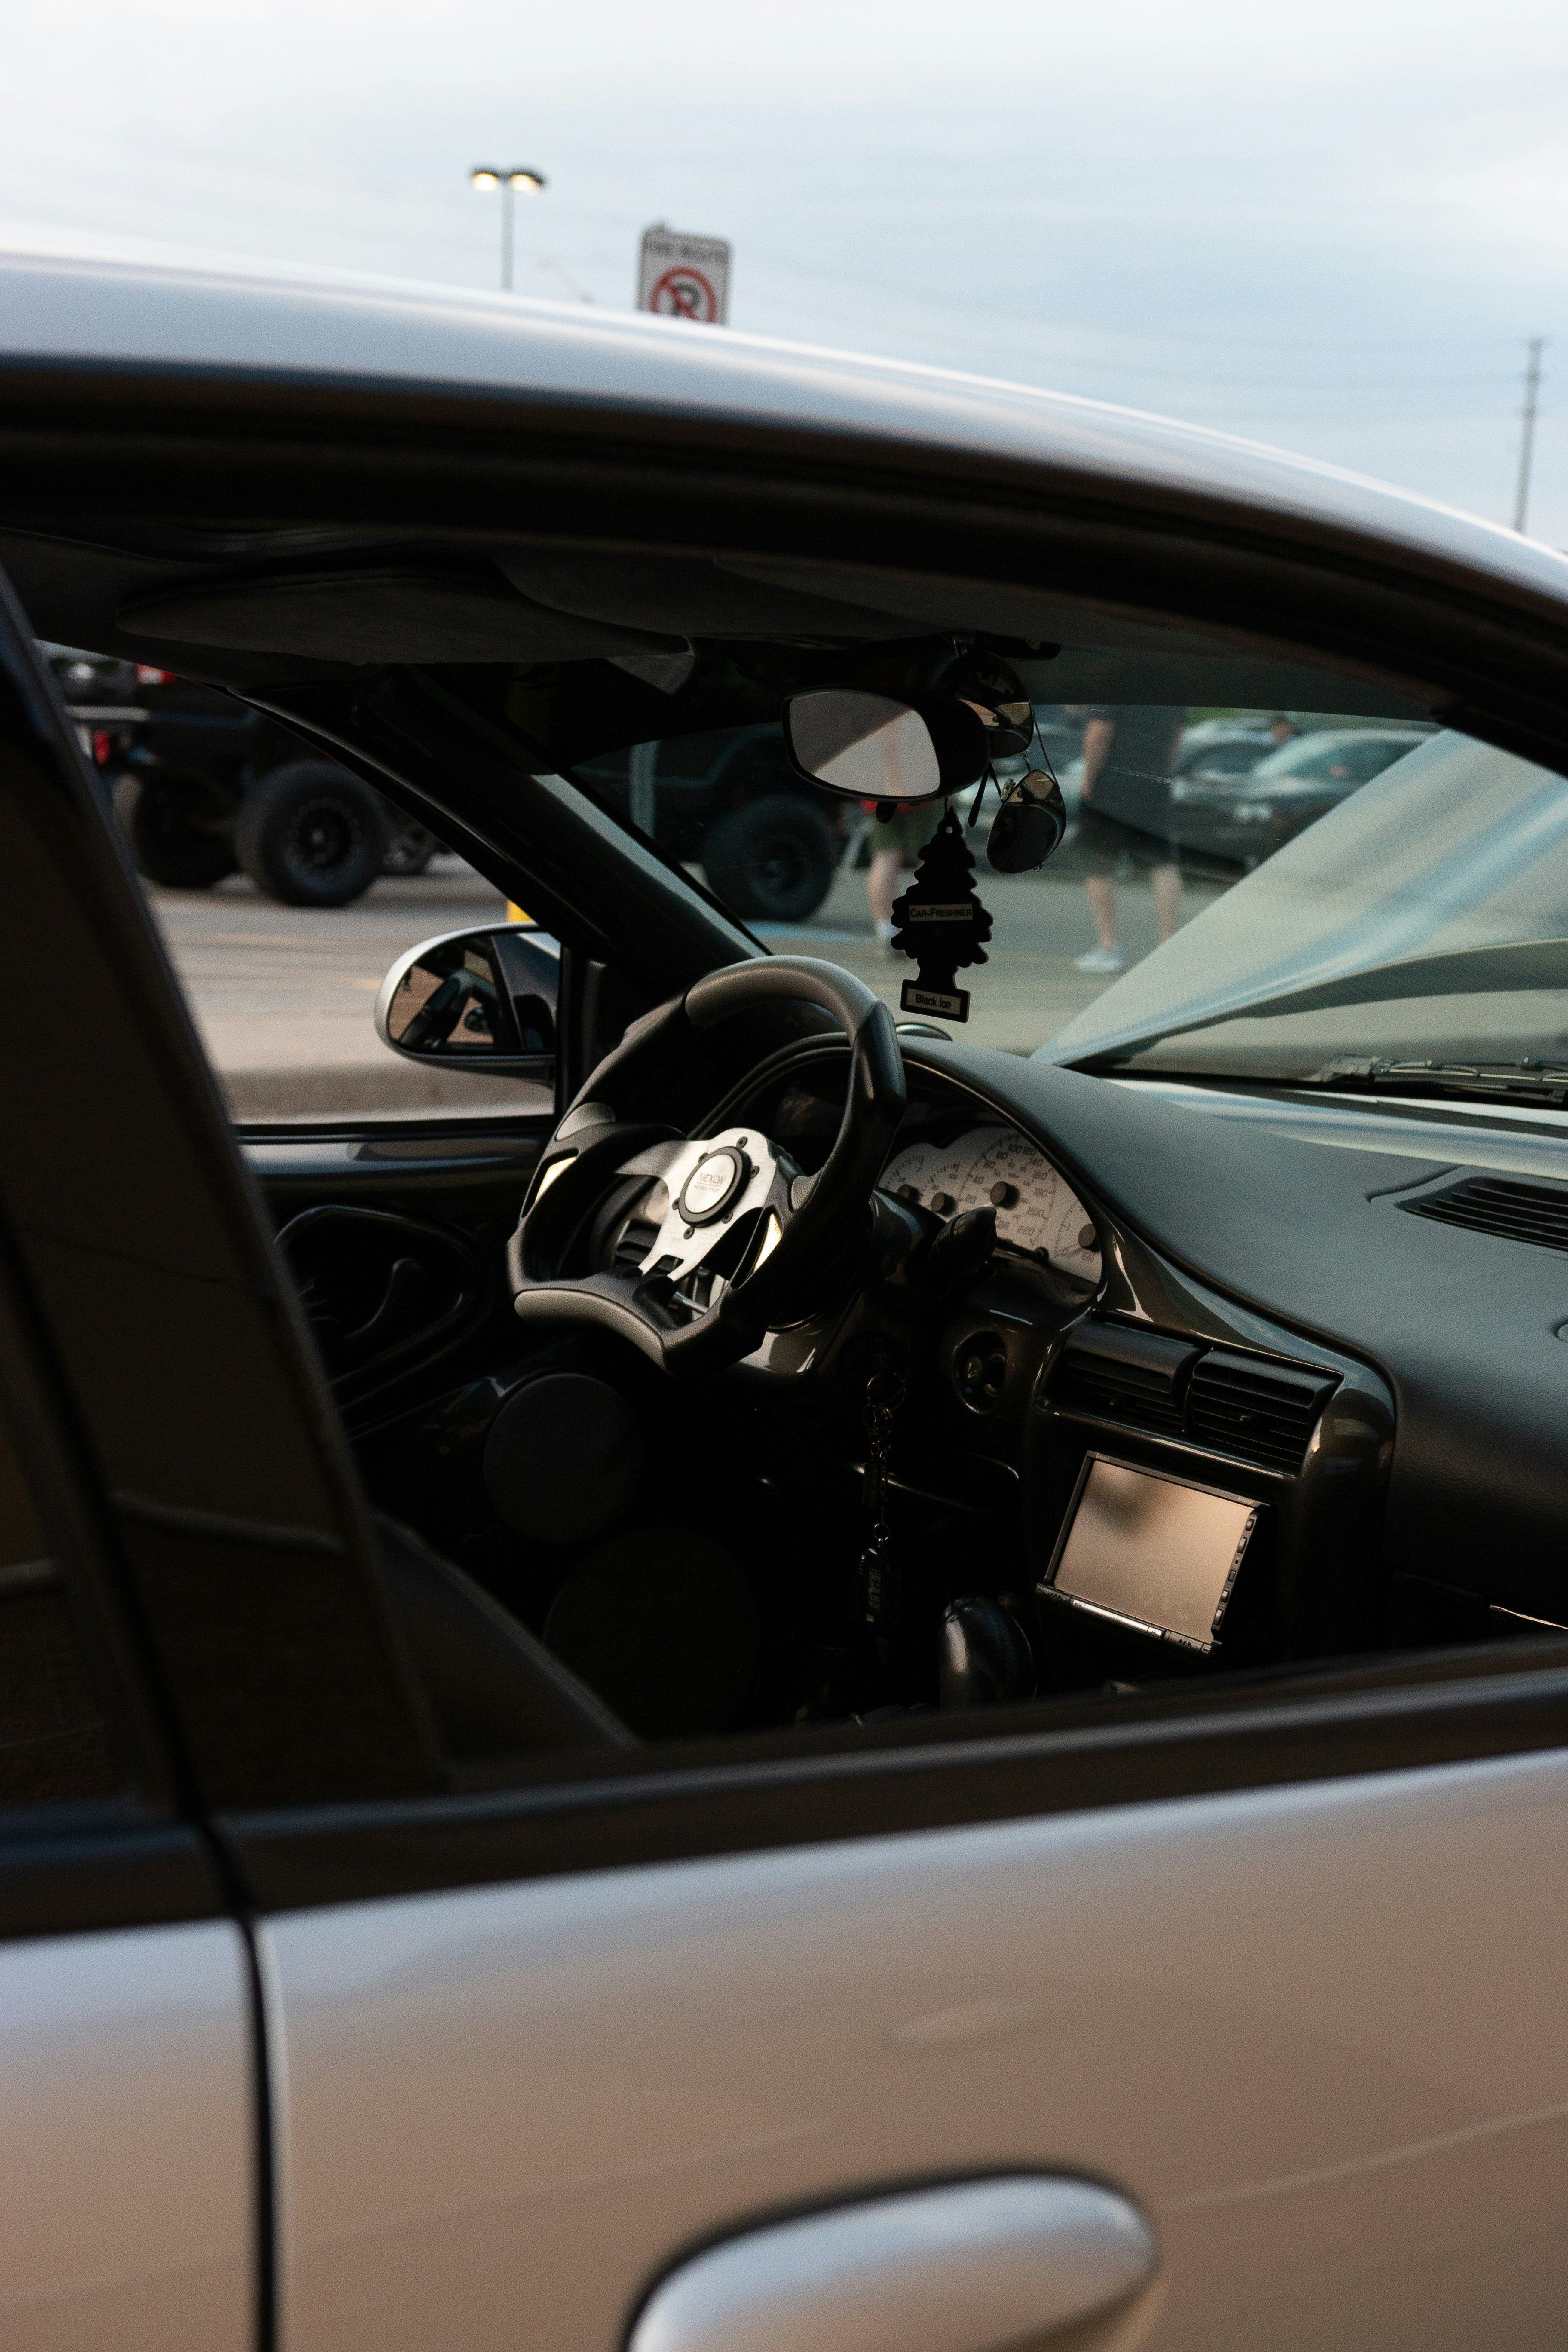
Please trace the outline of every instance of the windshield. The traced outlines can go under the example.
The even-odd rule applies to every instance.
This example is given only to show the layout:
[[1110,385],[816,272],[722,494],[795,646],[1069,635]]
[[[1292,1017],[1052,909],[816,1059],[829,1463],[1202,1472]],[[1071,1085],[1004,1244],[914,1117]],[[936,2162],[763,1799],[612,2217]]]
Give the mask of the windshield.
[[1052,1037],[1046,1049],[1053,1060],[1113,1059],[1123,1068],[1342,1081],[1399,1075],[1400,1066],[1468,1064],[1568,1071],[1568,785],[1562,777],[1449,730],[1416,742],[1283,845]]
[[[1227,656],[1173,631],[1168,643],[1113,649],[1007,646],[1029,740],[952,798],[991,930],[982,956],[959,973],[968,1021],[909,1002],[916,969],[891,937],[942,813],[942,802],[898,808],[833,795],[792,767],[779,715],[789,695],[866,677],[870,652],[781,643],[513,675],[490,709],[532,742],[528,755],[639,835],[773,951],[817,952],[859,974],[895,1012],[980,1045],[1116,1070],[1331,1084],[1397,1082],[1412,1065],[1560,1066],[1568,1087],[1568,792],[1562,778],[1449,730],[1408,698],[1306,665]],[[1058,780],[1068,824],[1061,847],[1036,871],[994,871],[985,853],[1001,796],[1027,772]],[[1215,688],[1276,679],[1299,689],[1288,701],[1224,697]]]

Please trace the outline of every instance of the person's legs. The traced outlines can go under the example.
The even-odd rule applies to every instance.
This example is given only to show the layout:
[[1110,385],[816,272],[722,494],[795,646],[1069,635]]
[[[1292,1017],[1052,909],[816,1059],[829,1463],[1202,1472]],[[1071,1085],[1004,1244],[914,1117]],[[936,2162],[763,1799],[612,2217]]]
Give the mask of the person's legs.
[[900,889],[902,866],[902,850],[896,846],[874,848],[868,872],[868,899],[878,937],[886,940],[891,934],[893,903]]
[[1106,951],[1115,951],[1118,946],[1115,881],[1110,875],[1091,873],[1086,876],[1086,890],[1100,946]]
[[1152,877],[1159,940],[1162,945],[1173,935],[1179,927],[1182,898],[1182,877],[1180,867],[1173,862],[1152,866]]
[[1124,960],[1117,942],[1117,901],[1115,877],[1118,861],[1124,850],[1127,829],[1088,806],[1080,814],[1078,839],[1085,873],[1086,890],[1100,944],[1074,960],[1076,970],[1110,974],[1123,969]]

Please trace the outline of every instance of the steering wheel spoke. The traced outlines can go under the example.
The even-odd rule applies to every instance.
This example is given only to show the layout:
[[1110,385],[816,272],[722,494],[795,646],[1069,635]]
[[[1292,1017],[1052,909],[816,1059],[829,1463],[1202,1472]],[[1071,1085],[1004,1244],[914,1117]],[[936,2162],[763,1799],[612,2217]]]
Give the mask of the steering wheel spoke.
[[728,1129],[718,1136],[692,1140],[682,1149],[663,1178],[669,1204],[640,1269],[644,1276],[665,1276],[679,1285],[734,1235],[743,1221],[770,1207],[777,1213],[782,1200],[787,1201],[789,1174],[769,1139],[752,1128]]

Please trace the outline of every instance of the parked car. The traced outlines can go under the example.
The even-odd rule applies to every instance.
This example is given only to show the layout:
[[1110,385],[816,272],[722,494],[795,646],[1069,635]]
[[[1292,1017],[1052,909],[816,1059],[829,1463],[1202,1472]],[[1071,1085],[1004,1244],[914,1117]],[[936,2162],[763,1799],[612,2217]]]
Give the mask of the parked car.
[[70,646],[45,648],[63,694],[77,718],[79,740],[102,778],[143,877],[168,888],[205,889],[242,868],[265,894],[286,904],[331,907],[361,898],[379,875],[415,875],[424,870],[439,846],[435,835],[346,769],[322,756],[294,733],[228,694],[149,665],[110,659]]
[[[286,2346],[289,2352],[1560,2352],[1568,2293],[1568,1347],[1563,902],[1568,891],[1568,562],[1544,546],[1337,470],[1084,401],[691,326],[433,288],[80,258],[0,259],[0,2305],[6,2352]],[[1046,929],[1067,893],[1016,892],[978,954],[973,898],[925,900],[932,976],[766,952],[587,785],[606,748],[771,724],[822,696],[830,761],[880,697],[905,774],[973,776],[975,714],[939,686],[956,638],[1025,694],[1256,704],[1286,661],[1338,698],[1463,715],[1378,789],[1184,926],[1058,1030]],[[178,982],[35,638],[173,667],[203,631],[204,669],[386,777],[556,943],[498,920],[399,955],[365,1043],[542,1089],[496,1111],[233,1130]],[[1005,988],[1017,1052],[895,1021],[945,997],[952,1030]]]
[[1173,831],[1185,863],[1226,873],[1247,871],[1425,740],[1432,730],[1414,727],[1316,730],[1268,753],[1240,777],[1213,773],[1205,761],[1196,772],[1177,777],[1172,787]]
[[1258,723],[1245,724],[1231,720],[1217,719],[1196,722],[1184,730],[1173,771],[1174,777],[1226,778],[1247,773],[1279,747],[1276,737],[1268,727]]

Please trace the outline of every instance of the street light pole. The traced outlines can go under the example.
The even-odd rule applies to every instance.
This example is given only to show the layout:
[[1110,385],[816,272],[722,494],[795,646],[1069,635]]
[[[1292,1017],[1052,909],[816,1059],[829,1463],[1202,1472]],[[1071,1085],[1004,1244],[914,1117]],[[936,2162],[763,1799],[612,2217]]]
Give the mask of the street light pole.
[[499,191],[502,198],[501,230],[501,288],[509,291],[512,289],[514,235],[513,205],[519,190],[533,194],[542,192],[547,184],[544,174],[533,168],[479,166],[470,169],[470,185],[483,193]]
[[1530,339],[1522,422],[1522,436],[1513,526],[1516,532],[1522,534],[1525,530],[1541,373],[1541,363],[1544,337]]

